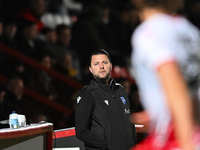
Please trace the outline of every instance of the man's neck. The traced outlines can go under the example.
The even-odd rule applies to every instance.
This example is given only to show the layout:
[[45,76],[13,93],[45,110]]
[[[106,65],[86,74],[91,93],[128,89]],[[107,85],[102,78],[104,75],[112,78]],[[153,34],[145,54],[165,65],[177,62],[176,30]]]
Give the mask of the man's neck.
[[161,13],[167,13],[163,10],[158,8],[159,9],[155,8],[145,8],[141,10],[139,14],[140,20],[142,22],[146,20],[156,14]]

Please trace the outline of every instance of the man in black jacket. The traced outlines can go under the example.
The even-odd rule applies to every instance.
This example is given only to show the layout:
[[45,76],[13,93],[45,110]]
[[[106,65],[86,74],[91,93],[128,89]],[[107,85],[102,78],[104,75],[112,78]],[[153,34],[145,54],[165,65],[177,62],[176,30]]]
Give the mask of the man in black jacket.
[[77,102],[75,112],[75,122],[76,136],[85,143],[86,150],[129,150],[136,142],[134,125],[130,121],[130,105],[128,97],[124,89],[120,84],[116,83],[114,79],[110,77],[112,66],[111,60],[108,53],[104,49],[94,51],[91,55],[90,60],[90,64],[89,69],[93,76],[94,77],[88,85],[81,89],[77,97]]

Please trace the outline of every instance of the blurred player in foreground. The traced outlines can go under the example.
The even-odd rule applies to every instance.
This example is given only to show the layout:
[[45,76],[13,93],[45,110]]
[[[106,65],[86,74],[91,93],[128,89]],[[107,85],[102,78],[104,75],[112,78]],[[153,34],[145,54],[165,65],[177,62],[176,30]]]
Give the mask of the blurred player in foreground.
[[200,139],[199,134],[199,129],[196,128],[197,120],[193,117],[194,115],[192,103],[194,100],[195,95],[198,88],[199,71],[200,67],[199,63],[200,57],[200,34],[198,29],[185,18],[181,16],[174,15],[175,10],[184,3],[182,0],[132,0],[134,4],[138,9],[140,18],[142,23],[138,26],[133,35],[131,40],[133,48],[133,52],[131,58],[135,73],[135,77],[140,93],[142,103],[150,118],[150,129],[148,137],[144,141],[132,149],[135,150],[200,150],[199,143]]

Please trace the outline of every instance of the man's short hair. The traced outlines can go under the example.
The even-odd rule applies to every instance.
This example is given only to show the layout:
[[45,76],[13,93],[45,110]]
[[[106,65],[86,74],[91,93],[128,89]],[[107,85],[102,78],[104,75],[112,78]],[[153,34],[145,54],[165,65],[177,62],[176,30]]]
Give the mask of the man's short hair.
[[89,62],[89,66],[91,66],[91,62],[93,54],[94,55],[98,55],[103,54],[107,56],[110,62],[111,63],[112,63],[111,60],[109,53],[105,50],[103,49],[99,49],[94,51],[93,51],[90,57]]

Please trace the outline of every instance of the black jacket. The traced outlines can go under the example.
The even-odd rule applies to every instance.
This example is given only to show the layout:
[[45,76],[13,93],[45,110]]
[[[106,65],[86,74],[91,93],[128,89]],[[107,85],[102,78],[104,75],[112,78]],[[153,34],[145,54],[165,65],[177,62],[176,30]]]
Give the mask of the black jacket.
[[104,84],[94,79],[86,86],[82,89],[80,91],[77,97],[77,102],[75,112],[75,124],[76,136],[85,143],[86,149],[91,150],[127,150],[131,148],[136,142],[134,125],[130,121],[130,106],[129,102],[128,97],[124,89],[121,85],[117,83],[111,78],[110,85]]

